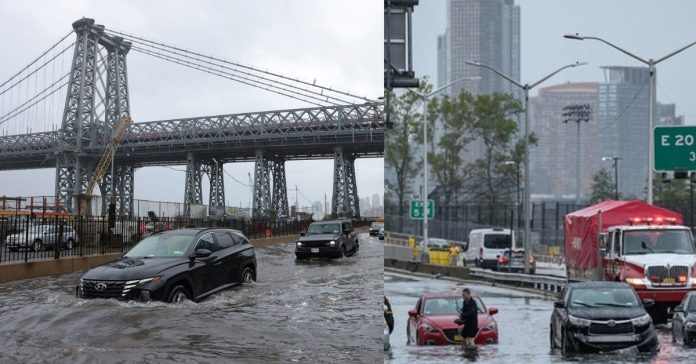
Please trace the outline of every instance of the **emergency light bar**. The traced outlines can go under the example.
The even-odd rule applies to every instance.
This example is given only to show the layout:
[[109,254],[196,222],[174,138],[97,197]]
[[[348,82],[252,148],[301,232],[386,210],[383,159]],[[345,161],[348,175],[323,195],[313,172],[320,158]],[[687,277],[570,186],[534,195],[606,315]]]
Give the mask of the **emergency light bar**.
[[675,226],[677,219],[673,217],[663,217],[659,216],[659,217],[652,218],[654,217],[638,217],[630,218],[628,222],[631,226],[634,224],[645,223],[649,225],[653,222],[662,226],[663,222],[668,222]]

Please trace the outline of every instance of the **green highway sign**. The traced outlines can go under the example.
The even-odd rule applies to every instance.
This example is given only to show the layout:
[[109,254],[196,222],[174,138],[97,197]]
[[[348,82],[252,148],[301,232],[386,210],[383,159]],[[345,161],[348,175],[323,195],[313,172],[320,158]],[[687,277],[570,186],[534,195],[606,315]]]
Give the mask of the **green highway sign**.
[[657,172],[672,172],[678,168],[684,168],[690,171],[696,171],[696,126],[659,126],[654,128],[654,170]]
[[[410,200],[410,219],[422,219],[424,215],[424,205],[422,200]],[[428,219],[431,220],[434,218],[434,214],[435,206],[434,200],[430,199],[428,201]]]

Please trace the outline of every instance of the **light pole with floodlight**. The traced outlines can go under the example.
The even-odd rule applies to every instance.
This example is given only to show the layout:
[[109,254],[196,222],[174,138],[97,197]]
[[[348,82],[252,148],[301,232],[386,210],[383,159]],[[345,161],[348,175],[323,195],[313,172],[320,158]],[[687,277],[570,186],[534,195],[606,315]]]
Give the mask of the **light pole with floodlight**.
[[651,58],[647,60],[636,55],[610,42],[598,37],[590,36],[582,36],[577,33],[575,34],[565,34],[564,38],[576,40],[596,40],[610,46],[631,57],[647,65],[649,74],[649,114],[648,137],[649,148],[648,149],[648,197],[647,202],[652,205],[653,199],[653,170],[654,158],[653,121],[653,111],[654,105],[653,96],[655,93],[654,86],[654,80],[655,66],[659,63],[683,51],[696,44],[696,42],[691,43],[656,60]]
[[531,237],[530,230],[531,213],[530,202],[531,197],[529,159],[529,91],[540,84],[564,69],[588,64],[584,62],[578,62],[564,66],[558,69],[532,84],[522,84],[496,69],[488,65],[468,60],[464,62],[469,65],[486,68],[520,88],[524,90],[525,97],[525,121],[524,144],[524,199],[523,203],[524,213],[524,237],[523,244],[525,251],[525,274],[530,272],[529,260],[531,256],[530,247],[531,249],[530,241]]

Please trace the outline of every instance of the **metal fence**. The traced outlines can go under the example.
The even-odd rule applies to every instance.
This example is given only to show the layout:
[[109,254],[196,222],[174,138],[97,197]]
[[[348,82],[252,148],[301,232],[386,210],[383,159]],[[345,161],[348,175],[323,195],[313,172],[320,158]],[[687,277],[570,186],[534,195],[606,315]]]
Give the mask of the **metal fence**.
[[250,239],[266,237],[294,235],[306,230],[309,221],[281,221],[234,219],[196,218],[160,218],[155,222],[148,218],[115,218],[111,229],[108,219],[104,217],[67,217],[33,218],[28,215],[19,215],[0,216],[0,262],[17,261],[26,262],[30,260],[112,253],[129,251],[144,235],[154,231],[167,230],[190,227],[225,227],[240,230]]

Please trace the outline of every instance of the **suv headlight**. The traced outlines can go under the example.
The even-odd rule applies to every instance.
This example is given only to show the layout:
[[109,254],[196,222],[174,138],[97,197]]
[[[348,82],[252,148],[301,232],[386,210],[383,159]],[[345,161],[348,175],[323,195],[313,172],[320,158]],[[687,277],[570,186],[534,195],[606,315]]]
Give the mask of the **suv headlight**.
[[591,321],[586,319],[579,318],[571,315],[568,315],[569,322],[573,325],[578,326],[586,327],[590,325],[591,323]]
[[333,240],[329,242],[330,247],[331,246],[335,246],[335,241]]
[[643,326],[647,325],[652,322],[651,318],[649,314],[647,314],[643,316],[637,318],[631,319],[632,324],[635,326]]
[[296,244],[299,248],[300,247],[302,246],[302,242],[298,241],[297,240]]

